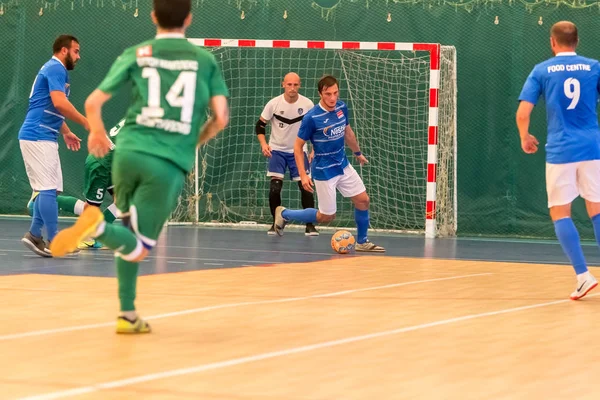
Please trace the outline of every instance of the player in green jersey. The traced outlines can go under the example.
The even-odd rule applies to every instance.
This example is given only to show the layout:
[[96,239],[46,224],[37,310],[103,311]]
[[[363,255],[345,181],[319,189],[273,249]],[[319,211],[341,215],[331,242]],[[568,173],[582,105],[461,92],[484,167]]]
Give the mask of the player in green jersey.
[[[110,151],[104,157],[99,158],[89,154],[85,160],[84,173],[84,189],[83,193],[85,201],[79,199],[75,197],[64,195],[57,195],[58,210],[77,215],[81,215],[84,209],[90,206],[100,207],[107,192],[113,197],[113,203],[108,206],[103,212],[104,218],[107,223],[113,223],[118,217],[118,210],[114,202],[114,186],[112,182],[111,169],[114,149],[117,135],[124,124],[125,119],[121,119],[109,132],[109,139],[111,143]],[[78,246],[79,249],[100,248],[106,248],[98,241],[92,239],[90,240],[83,240]],[[30,216],[33,216],[33,208],[39,192],[34,192],[27,206]]]
[[[116,333],[150,333],[150,326],[138,316],[134,304],[139,263],[155,245],[164,224],[175,207],[186,176],[193,167],[197,147],[216,136],[228,124],[227,88],[215,59],[211,53],[190,43],[183,34],[191,22],[191,0],[153,0],[152,20],[157,26],[157,34],[155,38],[125,50],[115,62],[101,84],[86,100],[86,113],[91,126],[88,142],[89,153],[102,158],[111,148],[101,116],[102,107],[127,81],[132,83],[133,101],[128,110],[115,152],[112,169],[117,205],[126,226],[106,224],[100,211],[95,207],[87,207],[73,226],[60,232],[50,245],[53,255],[62,256],[75,248],[80,240],[88,236],[95,237],[111,249],[115,250],[121,314],[117,319]],[[210,108],[212,115],[207,121],[207,112]]]

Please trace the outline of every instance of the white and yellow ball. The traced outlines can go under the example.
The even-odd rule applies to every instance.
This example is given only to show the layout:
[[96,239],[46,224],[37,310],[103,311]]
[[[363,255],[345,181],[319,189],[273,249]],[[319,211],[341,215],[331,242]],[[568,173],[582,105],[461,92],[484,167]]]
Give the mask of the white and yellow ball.
[[331,239],[331,246],[333,250],[340,254],[345,254],[350,252],[354,250],[356,241],[353,235],[349,231],[343,230],[339,230],[334,233]]

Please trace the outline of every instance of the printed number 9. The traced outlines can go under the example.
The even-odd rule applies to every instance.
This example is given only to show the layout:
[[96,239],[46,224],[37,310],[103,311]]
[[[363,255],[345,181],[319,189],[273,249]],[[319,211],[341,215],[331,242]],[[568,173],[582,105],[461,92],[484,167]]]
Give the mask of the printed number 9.
[[575,108],[579,101],[580,97],[580,83],[577,79],[573,78],[567,78],[564,83],[564,93],[567,98],[572,100],[570,104],[567,108],[567,110],[571,110]]

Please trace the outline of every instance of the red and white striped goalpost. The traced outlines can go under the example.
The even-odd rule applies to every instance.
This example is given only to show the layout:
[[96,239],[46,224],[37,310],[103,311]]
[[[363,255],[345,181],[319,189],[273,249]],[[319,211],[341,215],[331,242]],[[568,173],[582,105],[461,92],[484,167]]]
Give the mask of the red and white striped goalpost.
[[432,238],[436,236],[436,200],[438,145],[438,95],[440,84],[440,43],[411,43],[389,42],[323,41],[287,40],[224,39],[195,38],[188,41],[200,47],[234,47],[267,48],[312,49],[351,50],[407,51],[421,51],[429,53],[430,61],[428,130],[427,134],[428,142],[426,184],[426,198],[425,237]]

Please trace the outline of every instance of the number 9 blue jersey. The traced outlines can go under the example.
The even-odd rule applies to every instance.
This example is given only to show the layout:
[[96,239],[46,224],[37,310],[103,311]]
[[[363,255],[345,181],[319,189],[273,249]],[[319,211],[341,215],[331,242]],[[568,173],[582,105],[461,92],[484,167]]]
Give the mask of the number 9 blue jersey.
[[535,105],[542,95],[546,104],[548,136],[546,147],[546,162],[553,164],[559,164],[600,159],[600,131],[598,123],[597,107],[600,88],[600,63],[596,60],[579,56],[573,52],[564,52],[535,66],[526,81],[519,97],[519,101],[526,101]]

